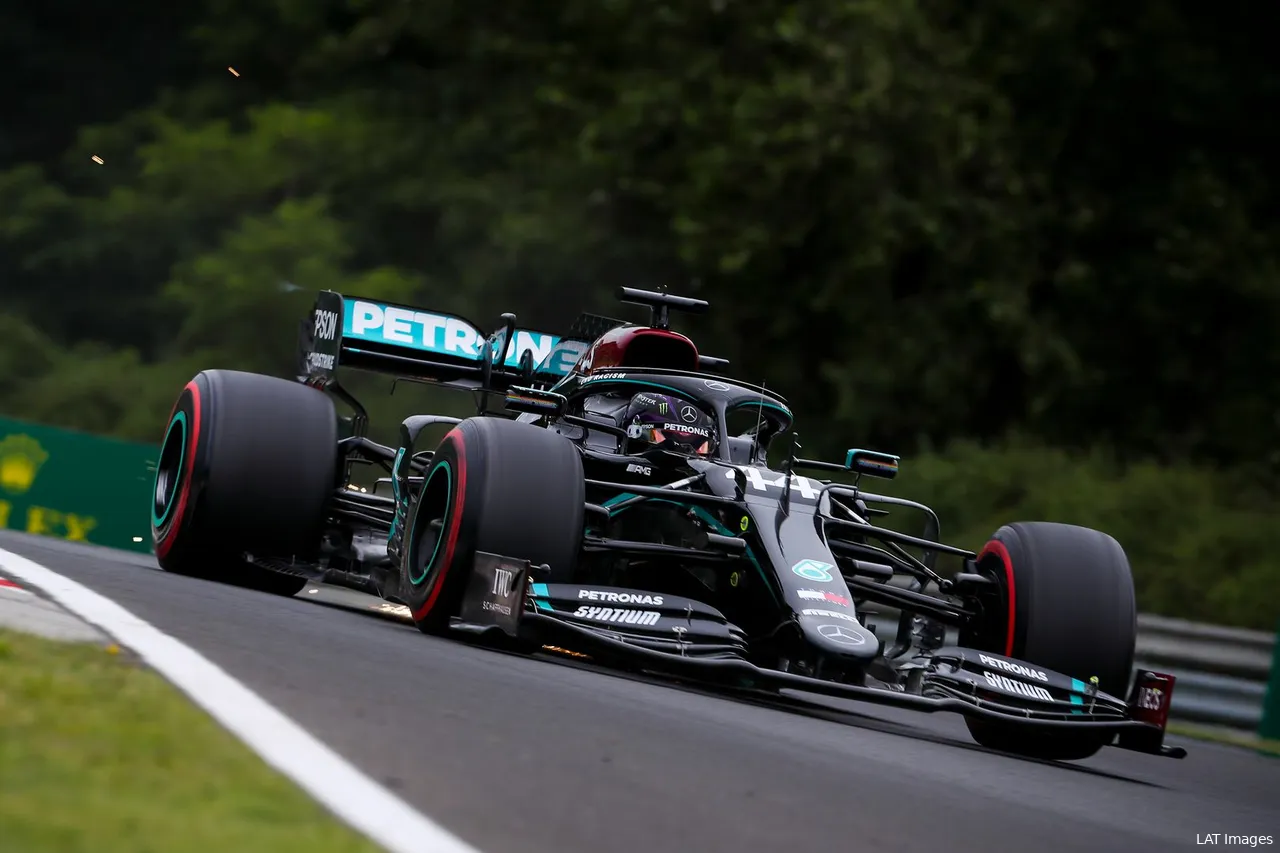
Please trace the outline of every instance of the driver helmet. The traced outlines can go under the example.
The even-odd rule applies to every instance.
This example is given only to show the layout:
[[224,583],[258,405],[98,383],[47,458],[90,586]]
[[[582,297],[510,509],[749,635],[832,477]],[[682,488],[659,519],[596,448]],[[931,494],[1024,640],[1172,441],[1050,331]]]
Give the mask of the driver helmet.
[[622,422],[629,440],[642,442],[679,453],[707,457],[713,455],[718,444],[714,420],[697,406],[674,396],[645,392],[632,396]]

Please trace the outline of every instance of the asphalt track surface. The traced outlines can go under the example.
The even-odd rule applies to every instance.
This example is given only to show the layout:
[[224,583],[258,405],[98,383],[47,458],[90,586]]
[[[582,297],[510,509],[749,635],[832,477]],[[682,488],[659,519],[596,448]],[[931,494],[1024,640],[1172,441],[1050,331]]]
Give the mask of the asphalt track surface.
[[1085,762],[1056,764],[1009,757],[973,745],[959,717],[919,714],[803,695],[802,709],[783,709],[613,674],[575,663],[519,657],[422,635],[372,598],[328,587],[287,599],[162,573],[148,556],[1,533],[0,545],[92,588],[202,653],[437,822],[485,852],[782,851],[793,853],[851,851],[1164,851],[1195,848],[1206,833],[1269,835],[1280,845],[1280,760],[1233,747],[1169,738],[1191,751],[1181,762],[1110,749]]

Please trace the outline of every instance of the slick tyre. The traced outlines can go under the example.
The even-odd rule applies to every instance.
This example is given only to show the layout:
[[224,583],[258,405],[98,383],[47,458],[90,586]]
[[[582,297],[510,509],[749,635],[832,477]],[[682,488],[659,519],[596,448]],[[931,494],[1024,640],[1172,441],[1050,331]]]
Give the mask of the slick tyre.
[[295,595],[306,583],[305,578],[270,571],[246,564],[241,555],[306,560],[315,557],[322,536],[326,507],[336,483],[338,460],[336,411],[325,393],[298,383],[274,377],[236,371],[210,370],[199,373],[181,392],[166,429],[155,474],[151,518],[154,547],[161,568],[172,573],[226,582],[283,595]]
[[[1136,615],[1134,588],[1128,560],[1119,543],[1109,535],[1087,528],[1050,522],[1020,522],[1001,527],[979,553],[978,570],[994,578],[1004,594],[981,633],[961,637],[961,644],[1039,665],[1085,682],[1096,675],[1101,691],[1123,699],[1126,695],[1135,653]],[[970,735],[982,746],[1031,757],[1054,760],[1080,760],[1096,754],[1114,735],[1080,731],[1047,732],[992,720],[968,719]]]
[[449,618],[457,614],[477,550],[550,566],[549,583],[571,580],[582,542],[586,486],[579,452],[568,440],[543,428],[492,417],[466,419],[446,435],[432,457],[421,492],[408,513],[400,582],[414,622],[424,633],[437,634],[448,628]]

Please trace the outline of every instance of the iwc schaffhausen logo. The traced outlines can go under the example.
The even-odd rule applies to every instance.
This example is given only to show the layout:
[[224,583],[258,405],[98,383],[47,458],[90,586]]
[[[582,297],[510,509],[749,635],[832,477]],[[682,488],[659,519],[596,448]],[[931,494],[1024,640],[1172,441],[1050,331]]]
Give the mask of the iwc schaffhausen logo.
[[23,494],[31,488],[41,468],[48,459],[48,454],[34,438],[24,434],[9,435],[0,442],[0,489],[13,494]]

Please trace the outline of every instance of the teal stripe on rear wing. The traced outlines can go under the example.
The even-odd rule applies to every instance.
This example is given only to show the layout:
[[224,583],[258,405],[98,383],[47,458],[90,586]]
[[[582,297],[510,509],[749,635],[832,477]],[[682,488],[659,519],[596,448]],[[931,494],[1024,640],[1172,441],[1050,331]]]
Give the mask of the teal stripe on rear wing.
[[566,376],[588,344],[537,330],[513,328],[508,344],[506,327],[486,336],[473,322],[453,314],[361,297],[345,296],[329,291],[319,292],[310,320],[303,324],[300,345],[300,378],[323,383],[330,380],[339,365],[450,382],[467,379],[483,378],[486,352],[493,367],[505,348],[501,370],[517,371],[527,356],[533,375],[554,378]]
[[[454,315],[354,297],[344,297],[342,340],[344,346],[356,341],[377,344],[399,350],[425,353],[475,363],[481,360],[487,336],[468,320]],[[524,351],[531,351],[535,365],[546,359],[559,340],[558,336],[531,330],[518,329],[514,332],[505,365],[516,368]]]

